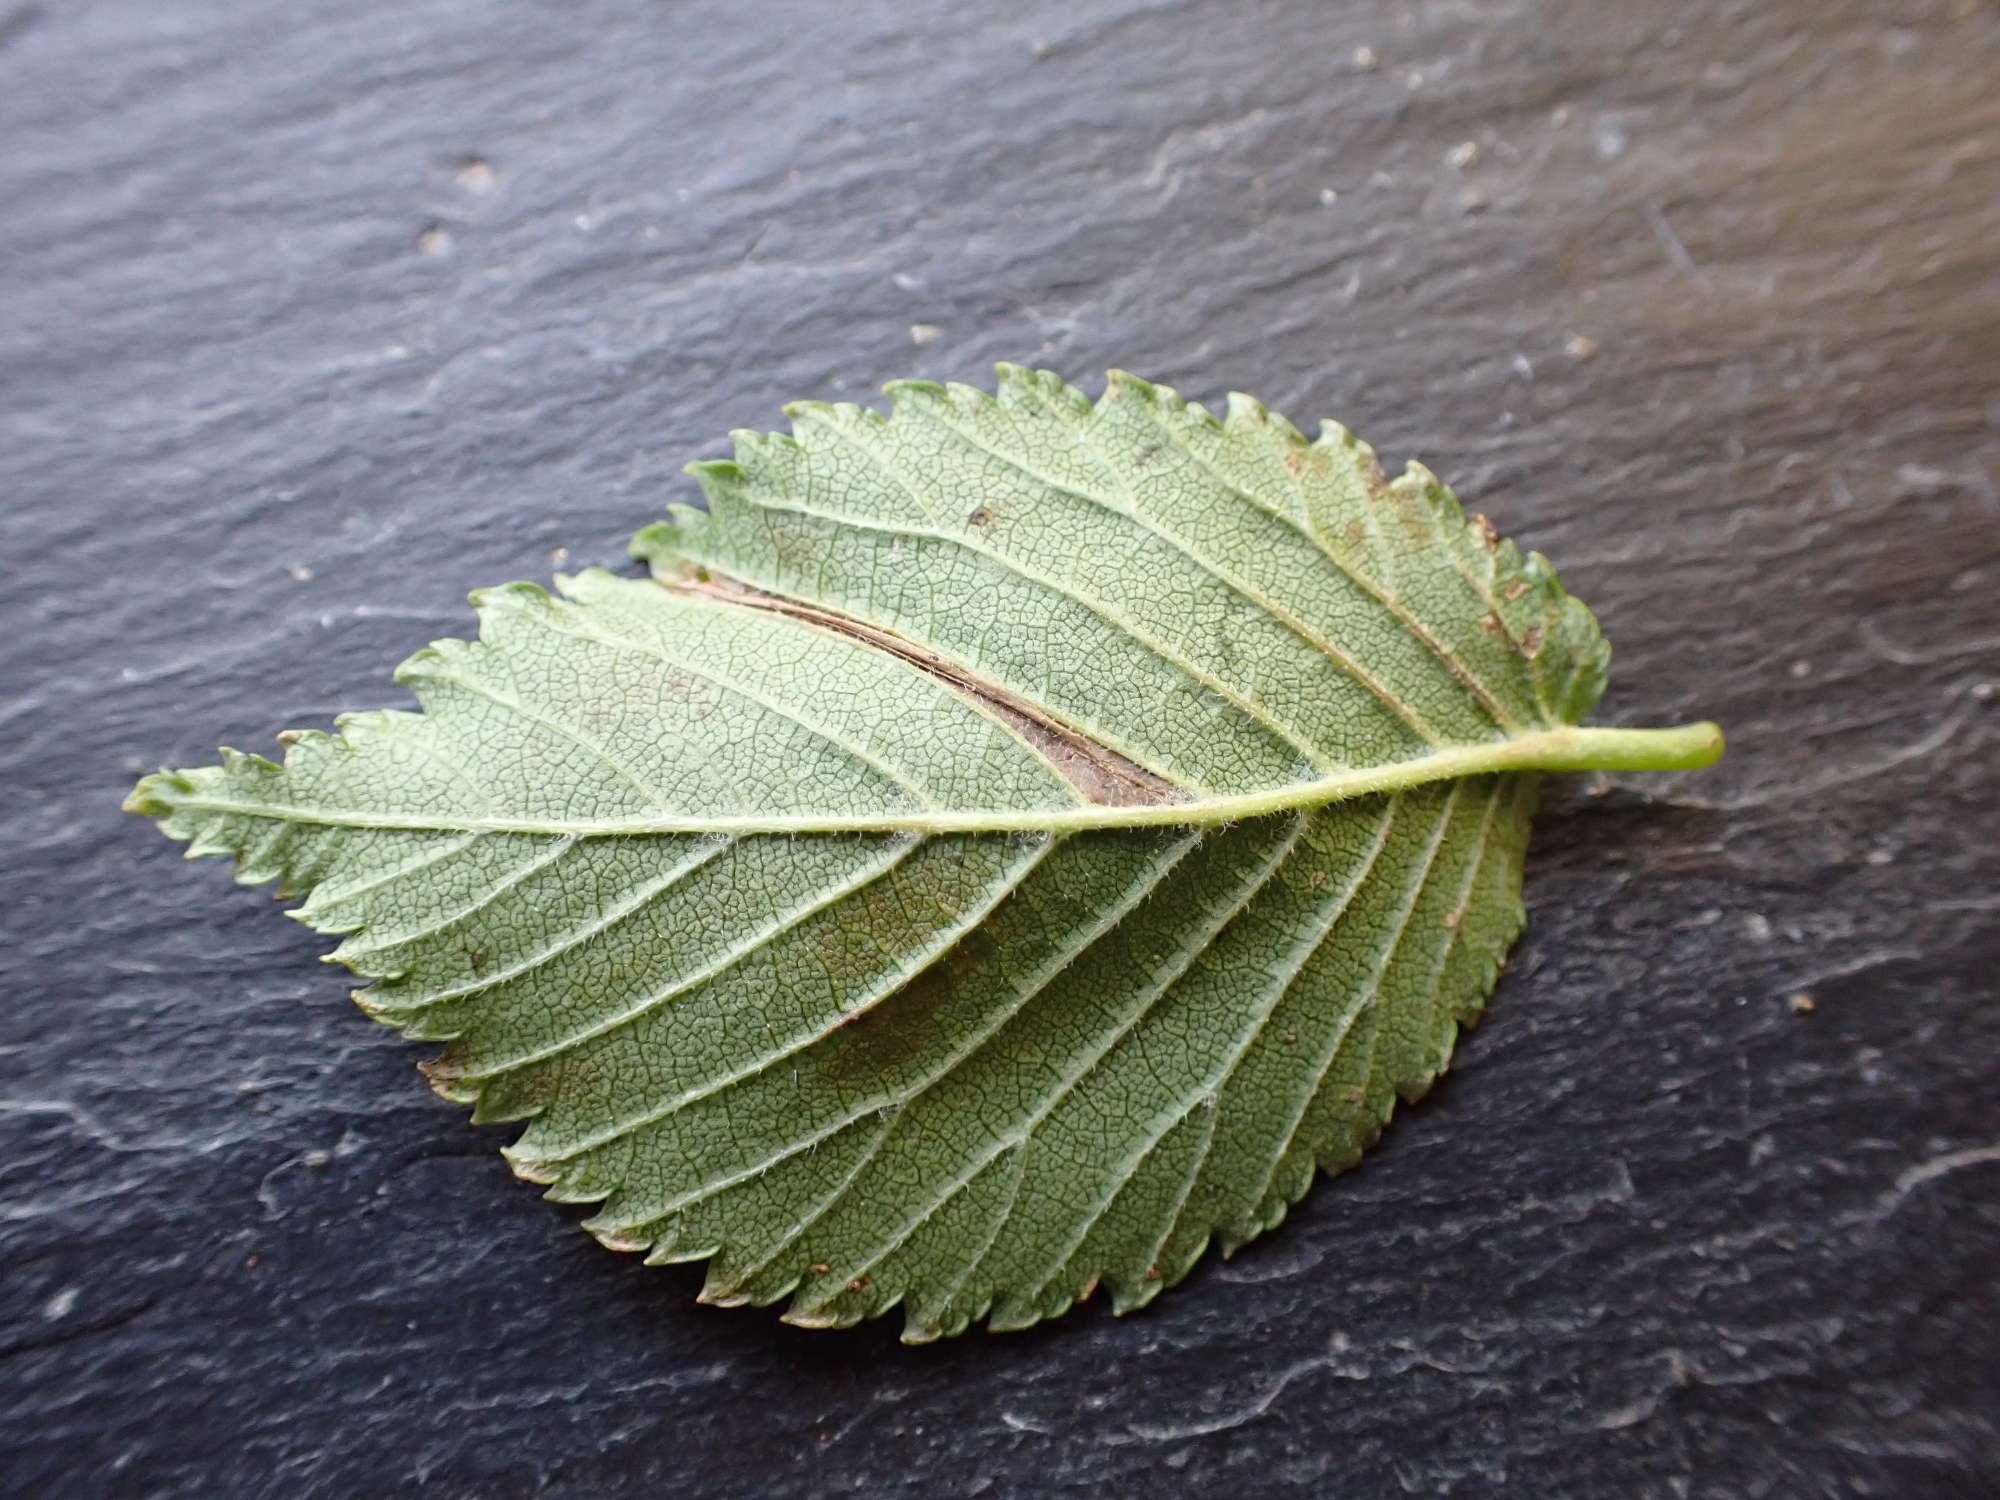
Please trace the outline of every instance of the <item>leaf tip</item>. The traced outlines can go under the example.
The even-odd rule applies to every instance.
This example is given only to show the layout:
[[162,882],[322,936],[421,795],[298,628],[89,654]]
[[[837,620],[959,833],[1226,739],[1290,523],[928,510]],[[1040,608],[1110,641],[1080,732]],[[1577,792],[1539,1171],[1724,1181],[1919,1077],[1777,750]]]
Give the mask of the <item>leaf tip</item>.
[[175,811],[175,798],[192,790],[192,785],[182,773],[163,768],[140,780],[122,801],[121,810],[127,813],[157,818],[169,817]]

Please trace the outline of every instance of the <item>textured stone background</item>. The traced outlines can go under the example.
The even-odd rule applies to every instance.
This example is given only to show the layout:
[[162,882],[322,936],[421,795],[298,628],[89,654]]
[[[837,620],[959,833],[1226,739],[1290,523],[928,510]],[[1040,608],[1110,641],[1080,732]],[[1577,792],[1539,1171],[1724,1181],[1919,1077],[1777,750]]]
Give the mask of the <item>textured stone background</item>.
[[[1925,1497],[2000,1493],[2000,947],[1994,702],[2000,662],[2000,8],[1967,0],[1360,0],[474,2],[470,0],[48,0],[0,9],[0,779],[0,1350],[0,1491],[25,1496],[1469,1495]],[[691,1304],[698,1276],[610,1256],[505,1171],[492,1131],[428,1094],[407,1046],[355,1013],[313,936],[115,809],[133,774],[400,697],[387,668],[429,638],[465,630],[469,587],[603,560],[688,482],[677,471],[797,396],[861,398],[893,376],[982,379],[996,357],[1051,365],[1091,386],[1115,362],[1209,400],[1241,386],[1302,421],[1338,414],[1392,456],[1421,455],[1506,531],[1554,556],[1620,647],[1612,720],[1722,719],[1733,754],[1713,772],[1559,790],[1529,868],[1532,932],[1454,1076],[1351,1177],[1317,1191],[1282,1230],[1124,1322],[1090,1309],[1034,1333],[903,1350],[887,1325],[831,1336]]]

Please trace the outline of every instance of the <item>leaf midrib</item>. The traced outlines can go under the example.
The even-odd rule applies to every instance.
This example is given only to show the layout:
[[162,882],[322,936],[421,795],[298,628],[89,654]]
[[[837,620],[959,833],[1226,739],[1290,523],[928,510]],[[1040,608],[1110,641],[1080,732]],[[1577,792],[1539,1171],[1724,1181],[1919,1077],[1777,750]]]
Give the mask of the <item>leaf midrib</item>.
[[1711,723],[1655,730],[1565,726],[1503,740],[1447,747],[1425,755],[1372,767],[1347,768],[1322,777],[1262,791],[1156,804],[1023,810],[1001,809],[831,814],[821,812],[672,815],[618,819],[508,818],[392,813],[241,801],[196,795],[174,798],[178,810],[342,827],[484,833],[516,833],[585,838],[699,834],[1086,832],[1099,829],[1172,826],[1213,826],[1466,776],[1517,770],[1695,770],[1721,755],[1721,732]]

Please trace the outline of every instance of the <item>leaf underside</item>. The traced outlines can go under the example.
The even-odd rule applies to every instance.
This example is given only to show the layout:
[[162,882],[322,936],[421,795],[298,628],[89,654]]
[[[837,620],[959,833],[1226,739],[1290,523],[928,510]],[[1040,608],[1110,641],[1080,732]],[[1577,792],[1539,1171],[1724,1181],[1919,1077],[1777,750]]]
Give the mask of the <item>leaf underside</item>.
[[[892,413],[800,405],[791,437],[737,433],[735,461],[695,466],[709,501],[639,535],[651,580],[598,573],[477,593],[480,640],[438,642],[398,670],[423,710],[347,715],[334,734],[292,733],[283,765],[230,751],[219,766],[147,777],[129,802],[199,854],[233,855],[241,882],[275,882],[367,985],[360,1005],[408,1036],[449,1042],[427,1075],[481,1121],[527,1121],[507,1158],[555,1199],[598,1205],[586,1228],[655,1262],[708,1259],[707,1301],[789,1304],[788,1320],[833,1327],[901,1306],[908,1340],[1037,1322],[1104,1288],[1121,1312],[1179,1280],[1212,1241],[1227,1252],[1278,1223],[1315,1176],[1352,1165],[1403,1099],[1424,1093],[1486,998],[1523,918],[1518,896],[1535,773],[1485,773],[1219,823],[1209,805],[1575,724],[1601,692],[1607,651],[1586,610],[1418,467],[1388,483],[1367,448],[1330,423],[1314,442],[1241,396],[1220,421],[1164,389],[1118,374],[1095,404],[1053,376],[1003,366],[997,397],[963,387],[892,386]],[[1166,827],[1077,827],[1134,805],[1177,808]]]

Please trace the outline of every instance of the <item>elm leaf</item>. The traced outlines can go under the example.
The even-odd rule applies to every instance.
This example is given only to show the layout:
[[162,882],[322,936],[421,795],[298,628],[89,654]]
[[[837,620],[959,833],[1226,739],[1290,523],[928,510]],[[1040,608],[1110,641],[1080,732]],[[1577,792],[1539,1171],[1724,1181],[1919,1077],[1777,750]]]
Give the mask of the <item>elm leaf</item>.
[[790,436],[737,433],[733,461],[694,465],[708,501],[638,535],[648,579],[598,572],[477,592],[478,640],[437,642],[398,669],[422,710],[348,714],[332,733],[289,732],[283,764],[226,749],[219,765],[146,777],[127,802],[199,854],[231,855],[242,883],[273,882],[361,979],[361,1008],[410,1037],[448,1043],[426,1075],[481,1122],[526,1121],[506,1158],[556,1200],[594,1204],[591,1233],[653,1262],[707,1260],[707,1302],[788,1304],[790,1322],[836,1327],[901,1306],[909,1341],[1054,1317],[1102,1287],[1122,1313],[1181,1279],[1212,1242],[1227,1253],[1279,1223],[1317,1174],[1347,1168],[1446,1065],[1459,1028],[1476,1019],[1523,920],[1520,868],[1541,770],[1696,768],[1721,753],[1713,724],[1652,731],[1577,727],[1603,689],[1608,650],[1586,608],[1418,466],[1388,481],[1368,448],[1331,423],[1311,442],[1250,398],[1232,396],[1224,419],[1122,373],[1095,403],[1052,375],[1002,366],[997,394],[908,382],[890,388],[891,416],[851,406],[796,405]]

